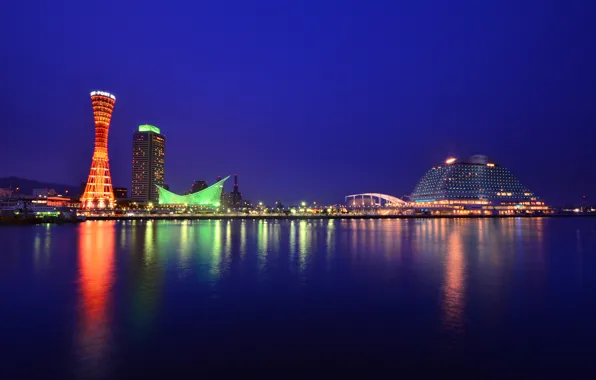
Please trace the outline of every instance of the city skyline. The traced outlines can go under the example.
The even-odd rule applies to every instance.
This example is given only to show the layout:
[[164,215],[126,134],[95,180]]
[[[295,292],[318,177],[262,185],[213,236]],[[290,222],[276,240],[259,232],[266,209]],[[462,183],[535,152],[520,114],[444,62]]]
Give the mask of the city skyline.
[[[31,11],[21,3],[11,3],[15,16],[1,25],[5,34],[18,33],[22,39],[8,41],[1,67],[8,75],[0,98],[7,125],[0,147],[9,160],[1,160],[0,175],[75,185],[87,178],[89,166],[83,163],[93,150],[93,125],[89,115],[88,92],[96,88],[107,89],[119,97],[110,132],[110,156],[113,185],[131,188],[130,136],[135,127],[146,122],[166,127],[169,146],[166,181],[174,191],[185,191],[193,180],[231,173],[242,175],[242,191],[253,201],[295,201],[310,199],[330,203],[340,202],[346,194],[371,191],[399,196],[411,192],[426,169],[449,156],[461,157],[481,153],[495,158],[550,204],[573,202],[596,196],[590,137],[596,118],[593,112],[596,53],[589,37],[595,30],[588,17],[595,5],[585,2],[561,5],[554,2],[523,2],[513,10],[506,4],[457,3],[450,6],[383,3],[362,7],[351,1],[341,3],[265,4],[210,5],[208,12],[195,4],[187,8],[118,5],[116,14],[104,15],[95,4],[73,4],[54,7],[41,3]],[[128,26],[133,22],[162,17],[164,28],[143,34]],[[51,88],[61,107],[40,99]]]
[[594,374],[596,295],[596,187],[594,141],[596,122],[596,0],[417,0],[272,0],[126,0],[5,1],[0,8],[2,132],[0,136],[0,287],[7,289],[0,298],[0,335],[4,344],[0,379],[233,378],[304,370],[311,378],[330,372],[342,377],[363,369],[373,379],[387,374],[443,377],[452,372],[464,377],[553,377],[557,372],[579,380]]

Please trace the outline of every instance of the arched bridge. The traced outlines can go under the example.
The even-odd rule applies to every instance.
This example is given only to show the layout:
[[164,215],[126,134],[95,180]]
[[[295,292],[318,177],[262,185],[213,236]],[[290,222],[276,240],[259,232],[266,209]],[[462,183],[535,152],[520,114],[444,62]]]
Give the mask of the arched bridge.
[[345,197],[346,206],[351,207],[371,207],[375,206],[380,207],[403,207],[408,203],[399,198],[390,195],[378,193],[362,193],[360,194],[355,194],[349,195]]

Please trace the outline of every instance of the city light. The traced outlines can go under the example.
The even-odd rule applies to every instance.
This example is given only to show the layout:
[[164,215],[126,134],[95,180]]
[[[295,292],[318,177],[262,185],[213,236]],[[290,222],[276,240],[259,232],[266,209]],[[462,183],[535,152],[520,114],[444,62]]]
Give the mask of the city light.
[[[164,215],[179,206],[184,206],[185,210],[179,209],[176,213],[206,214],[230,212],[263,215],[269,213],[289,215],[299,213],[303,215],[315,214],[348,213],[347,208],[360,209],[372,214],[391,208],[407,210],[413,214],[444,215],[508,215],[513,213],[554,212],[519,182],[508,169],[489,161],[486,155],[476,155],[461,158],[449,157],[441,164],[428,170],[410,195],[404,200],[385,194],[375,193],[354,194],[345,197],[345,205],[317,205],[317,201],[300,201],[297,206],[285,208],[279,200],[270,211],[261,200],[255,205],[244,199],[238,189],[237,175],[234,175],[234,191],[223,194],[225,180],[218,176],[215,184],[209,187],[203,179],[204,187],[193,189],[194,193],[179,195],[166,189],[164,177],[163,160],[154,160],[150,141],[159,140],[155,155],[163,159],[165,148],[165,139],[156,125],[141,124],[133,137],[133,141],[140,141],[139,145],[151,147],[138,154],[133,143],[133,162],[132,201],[141,201],[141,206],[134,209],[140,214]],[[98,215],[115,216],[137,203],[130,201],[112,186],[108,152],[108,134],[116,97],[106,91],[92,91],[91,96],[95,128],[95,144],[90,171],[78,207],[85,210],[105,208]],[[155,175],[160,181],[151,180],[143,182],[144,188],[149,190],[150,198],[135,198],[135,183],[140,181],[134,164],[146,171],[156,167]],[[34,192],[34,197],[47,201],[48,196]],[[7,194],[14,196],[19,187],[13,190],[12,185]],[[116,205],[115,194],[122,201]],[[68,196],[68,189],[63,192]]]
[[114,95],[107,92],[101,91],[92,91],[90,94],[90,96],[101,96],[108,97],[114,100],[116,99]]
[[[518,181],[508,169],[488,162],[487,156],[475,155],[458,161],[458,165],[450,165],[435,167],[427,171],[410,196],[409,206],[417,212],[423,212],[433,214],[463,214],[478,215],[483,214],[506,215],[516,212],[533,213],[553,212],[542,202],[536,202],[536,196]],[[450,158],[447,163],[454,162],[455,158]]]
[[141,132],[153,132],[159,134],[161,134],[160,129],[157,127],[152,125],[148,125],[141,125],[138,127],[138,131]]
[[91,95],[93,111],[95,123],[95,147],[90,170],[84,193],[81,198],[81,205],[83,209],[112,208],[114,203],[114,197],[109,164],[108,149],[108,135],[111,118],[115,102],[115,97],[107,92],[99,91],[93,91]]

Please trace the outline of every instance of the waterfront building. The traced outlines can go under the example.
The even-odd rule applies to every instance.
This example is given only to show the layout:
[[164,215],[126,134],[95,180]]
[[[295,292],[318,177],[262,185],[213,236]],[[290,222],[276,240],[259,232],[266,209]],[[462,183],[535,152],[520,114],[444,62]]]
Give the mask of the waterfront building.
[[488,156],[480,155],[475,155],[464,159],[449,158],[444,164],[434,167],[427,171],[418,183],[410,197],[409,207],[419,211],[427,211],[433,213],[476,214],[498,214],[533,213],[549,213],[549,209],[539,197],[522,184],[508,169],[494,162],[488,160]]
[[156,186],[159,192],[159,205],[184,206],[195,206],[216,207],[220,207],[220,201],[224,183],[229,177],[229,176],[222,180],[202,190],[195,193],[184,195],[178,195],[167,190],[160,186]]
[[[54,207],[66,207],[70,206],[72,200],[68,197],[66,197],[59,195],[56,196],[49,196],[45,198],[45,199],[47,206]],[[38,200],[33,201],[36,202],[40,202],[39,198]]]
[[16,214],[20,214],[32,216],[58,216],[60,213],[70,209],[70,198],[58,196],[42,197],[36,197],[28,196],[26,197],[16,198],[0,202],[0,211],[5,211],[12,212]]
[[101,91],[94,91],[90,94],[92,101],[95,125],[95,145],[90,172],[88,178],[84,192],[81,198],[81,207],[85,209],[95,209],[112,208],[114,203],[114,196],[112,187],[108,153],[108,134],[115,101],[115,96],[109,93]]
[[165,136],[161,134],[160,128],[150,125],[140,125],[137,132],[133,133],[132,174],[132,178],[131,199],[136,202],[140,202],[145,203],[158,201],[159,195],[158,186],[163,188],[165,181]]

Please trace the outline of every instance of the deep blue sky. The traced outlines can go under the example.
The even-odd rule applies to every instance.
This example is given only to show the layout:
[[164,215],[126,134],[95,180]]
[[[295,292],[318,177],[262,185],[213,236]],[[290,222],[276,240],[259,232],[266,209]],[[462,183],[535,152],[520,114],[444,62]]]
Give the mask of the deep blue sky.
[[0,4],[1,87],[0,177],[12,175],[74,185],[87,178],[91,159],[94,134],[89,92],[97,88],[117,95],[109,142],[113,184],[130,188],[132,131],[141,123],[158,125],[167,137],[166,180],[174,191],[186,190],[195,178],[213,181],[217,175],[240,174],[240,189],[251,201],[265,200],[341,202],[347,193],[374,191],[400,196],[411,191],[425,170],[449,157],[483,153],[512,170],[531,190],[554,202],[579,199],[584,194],[596,199],[594,128],[596,124],[596,30],[594,1],[488,1],[309,1],[68,1],[13,1]]

